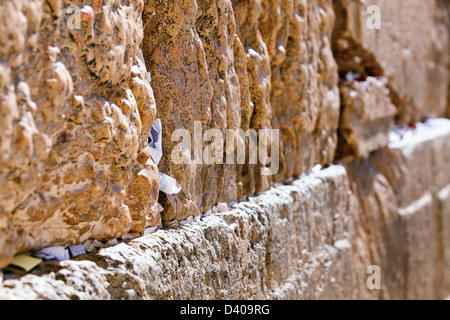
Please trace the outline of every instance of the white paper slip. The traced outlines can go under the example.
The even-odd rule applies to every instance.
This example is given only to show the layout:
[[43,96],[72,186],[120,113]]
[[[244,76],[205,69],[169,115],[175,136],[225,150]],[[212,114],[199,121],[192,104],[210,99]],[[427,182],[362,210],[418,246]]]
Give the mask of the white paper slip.
[[177,194],[181,191],[182,188],[177,187],[177,181],[171,177],[168,176],[164,174],[160,173],[160,191],[170,195]]
[[34,257],[36,257],[46,261],[61,261],[70,260],[70,257],[69,252],[65,247],[61,246],[55,246],[53,247],[49,247],[42,249],[34,254]]
[[148,146],[150,149],[150,154],[155,164],[158,165],[162,157],[163,152],[162,151],[162,129],[161,120],[157,118],[152,126],[151,131],[150,142]]

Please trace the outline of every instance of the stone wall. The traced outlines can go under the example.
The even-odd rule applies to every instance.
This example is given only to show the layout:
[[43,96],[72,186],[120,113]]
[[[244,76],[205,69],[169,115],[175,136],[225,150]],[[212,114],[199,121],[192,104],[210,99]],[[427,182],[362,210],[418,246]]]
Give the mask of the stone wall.
[[[449,122],[446,127],[429,128],[418,133],[408,141],[402,141],[390,144],[388,148],[374,153],[366,159],[345,161],[345,166],[352,182],[351,191],[359,201],[359,215],[355,216],[354,224],[358,246],[364,250],[358,250],[359,260],[363,264],[358,268],[363,272],[364,265],[373,264],[381,267],[386,277],[383,290],[379,292],[379,298],[392,299],[441,299],[446,297],[450,291],[447,272],[449,264],[447,251],[450,245],[448,238],[448,191],[450,183],[449,170],[450,150],[449,146],[450,128]],[[359,285],[366,285],[360,280]]]
[[[449,64],[449,31],[448,0],[413,0],[409,1],[395,0],[376,0],[370,1],[338,0],[333,2],[338,18],[333,36],[335,56],[341,73],[356,72],[363,76],[386,76],[389,80],[388,86],[392,100],[398,108],[397,121],[404,123],[413,123],[428,117],[440,117],[445,116],[446,102],[445,93],[447,84],[449,80],[448,72]],[[382,16],[381,23],[381,29],[375,31],[368,28],[366,22],[372,13],[367,11],[370,5],[376,5],[380,8]]]
[[[158,171],[152,161],[140,161],[139,155],[145,152],[150,128],[156,116],[156,107],[151,88],[146,80],[143,62],[135,57],[143,36],[142,15],[143,1],[61,1],[21,1],[3,1],[0,5],[0,58],[1,62],[0,81],[0,111],[3,122],[1,129],[0,202],[0,267],[5,267],[15,253],[51,245],[78,244],[90,238],[107,240],[133,230],[141,230],[147,224],[159,224],[159,213],[157,205]],[[70,5],[79,5],[81,9],[81,30],[68,30],[66,9]],[[137,202],[139,209],[132,207]]]
[[[95,240],[103,246],[111,239],[137,237],[148,227],[165,227],[153,234],[65,262],[46,263],[24,278],[8,275],[0,291],[1,298],[79,298],[320,299],[393,299],[442,298],[450,293],[450,224],[449,126],[446,122],[408,132],[414,137],[391,144],[389,137],[395,125],[410,125],[429,118],[450,116],[450,8],[447,0],[375,0],[368,2],[352,0],[183,0],[165,1],[143,0],[3,1],[0,6],[0,111],[4,124],[0,130],[0,268],[6,267],[16,253],[32,253],[46,246],[80,244]],[[202,132],[217,128],[224,136],[227,129],[280,129],[280,169],[276,175],[260,175],[270,164],[174,164],[171,154],[195,154],[194,145],[187,151],[170,137],[176,129],[184,129],[194,136],[198,123]],[[148,145],[151,127],[157,117],[161,119],[163,134],[163,157],[158,166],[153,162]],[[383,277],[382,290],[367,290],[367,266],[380,265]],[[159,192],[159,172],[175,178],[182,189],[176,196]],[[370,30],[366,24],[370,4],[381,8],[381,30]],[[231,211],[206,218],[199,218],[220,202],[238,203]],[[68,29],[69,5],[81,8],[81,29]],[[250,141],[236,137],[234,152],[241,143],[248,149]],[[319,164],[327,169],[310,173]]]
[[337,166],[293,183],[267,192],[249,202],[240,204],[230,212],[208,217],[199,222],[173,230],[166,230],[103,250],[98,253],[60,264],[47,263],[39,276],[29,275],[17,280],[6,280],[0,298],[42,298],[119,299],[123,298],[144,299],[285,299],[307,298],[312,299],[349,297],[353,295],[354,279],[352,272],[351,225],[349,184],[345,168]]
[[[203,218],[199,221],[172,229],[165,230],[64,262],[46,262],[32,274],[21,277],[8,274],[0,291],[0,298],[37,299],[297,299],[443,299],[450,294],[450,216],[449,205],[450,193],[449,158],[450,127],[440,127],[425,130],[409,141],[395,143],[365,159],[349,161],[306,176],[287,185],[279,186],[235,206],[231,211]],[[367,286],[367,268],[373,265],[381,268],[381,290],[369,290]],[[392,164],[387,170],[385,162]]]
[[210,129],[220,129],[225,135],[225,129],[280,129],[282,154],[279,173],[276,177],[260,175],[261,165],[178,165],[165,156],[159,170],[176,178],[183,187],[181,193],[175,196],[161,195],[161,203],[165,209],[162,215],[163,221],[180,220],[206,212],[218,202],[234,202],[246,195],[264,191],[277,182],[281,182],[308,171],[318,163],[325,165],[332,162],[337,141],[336,132],[339,113],[339,102],[337,66],[331,52],[331,35],[334,23],[334,14],[331,1],[255,1],[205,0],[191,1],[177,0],[170,3],[148,0],[144,9],[144,34],[143,49],[147,67],[152,75],[152,83],[159,115],[164,125],[164,154],[170,155],[179,142],[169,139],[175,129],[186,129],[194,133],[194,121],[201,121],[203,131]]

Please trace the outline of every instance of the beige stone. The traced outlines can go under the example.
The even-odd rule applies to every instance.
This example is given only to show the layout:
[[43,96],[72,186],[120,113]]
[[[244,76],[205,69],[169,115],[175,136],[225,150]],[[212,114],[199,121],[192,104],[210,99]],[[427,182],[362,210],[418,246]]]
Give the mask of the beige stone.
[[437,261],[435,256],[437,248],[437,243],[434,232],[433,199],[429,192],[407,207],[400,210],[406,238],[405,240],[407,261],[406,262],[405,287],[406,299],[414,300],[433,299],[437,299],[434,280],[436,276]]
[[346,163],[352,185],[352,189],[359,201],[360,214],[353,219],[357,235],[352,246],[360,248],[356,264],[366,264],[371,261],[380,266],[385,277],[384,287],[382,291],[377,293],[360,291],[363,298],[414,299],[440,299],[446,297],[450,291],[446,268],[449,256],[447,198],[448,194],[447,156],[446,142],[449,136],[449,128],[444,123],[440,126],[419,128],[409,139],[390,144],[389,148],[373,153],[367,160],[355,160]]
[[[446,1],[436,0],[425,1],[419,0],[404,1],[400,0],[377,0],[371,1],[339,0],[334,2],[337,19],[336,28],[333,36],[334,42],[333,46],[335,55],[339,65],[339,71],[343,74],[350,71],[357,72],[364,76],[368,75],[377,76],[386,75],[389,79],[389,87],[391,91],[391,97],[398,109],[398,121],[412,123],[427,117],[440,117],[445,116],[447,101],[447,86],[449,79],[448,65],[450,61],[448,15],[444,7]],[[367,22],[372,15],[366,10],[373,5],[379,6],[381,13],[381,30],[367,28]]]
[[[270,102],[272,110],[272,127],[280,129],[282,138],[282,158],[279,182],[308,171],[316,164],[326,165],[332,162],[337,144],[336,132],[339,118],[339,99],[337,66],[331,50],[331,39],[335,18],[331,1],[279,1],[266,0],[261,2],[261,14],[258,22],[260,34],[267,48],[271,70],[271,83]],[[253,36],[243,22],[240,31],[246,39]],[[253,44],[252,49],[258,51],[258,46]]]
[[[441,298],[450,293],[450,240],[449,209],[450,162],[450,127],[421,128],[408,139],[387,145],[395,114],[400,123],[410,123],[428,117],[443,116],[448,108],[449,19],[448,3],[438,0],[373,0],[382,10],[382,31],[365,28],[367,1],[345,0],[195,0],[5,1],[0,3],[0,158],[0,268],[5,267],[17,252],[34,251],[50,245],[84,244],[91,253],[63,263],[44,263],[27,276],[6,275],[0,287],[0,299],[396,299]],[[225,129],[280,129],[280,170],[276,176],[260,175],[266,164],[174,164],[171,151],[194,154],[195,144],[188,150],[177,150],[171,135],[178,128],[193,134],[199,121],[202,135],[207,129],[217,129],[225,136]],[[151,127],[157,117],[162,120],[163,158],[158,166],[152,161],[148,144]],[[159,193],[159,171],[176,179],[183,190],[177,195]],[[367,289],[368,266],[381,266],[382,291]],[[67,29],[69,3],[82,7],[81,29]],[[257,193],[259,195],[228,210],[227,204]],[[337,143],[343,166],[333,165]],[[348,72],[359,73],[354,81],[344,80]],[[309,171],[319,163],[324,169],[293,178]],[[236,140],[249,148],[248,141]],[[203,140],[201,150],[210,142]],[[380,76],[387,76],[387,86]],[[288,180],[289,184],[272,186]]]
[[[441,217],[442,235],[441,233],[442,241],[442,273],[440,278],[442,283],[445,288],[450,288],[450,224],[450,185],[444,189],[439,192],[438,197],[438,209],[440,213]],[[444,289],[444,294],[446,293]]]
[[411,138],[390,144],[388,149],[383,150],[373,155],[373,161],[375,168],[385,176],[393,187],[395,191],[399,207],[406,207],[421,197],[428,191],[432,191],[434,194],[444,187],[450,182],[449,169],[449,157],[448,146],[450,134],[450,128],[443,124],[438,126],[419,130],[412,134]]
[[396,113],[396,109],[389,99],[388,90],[382,80],[373,77],[369,77],[364,81],[343,82],[340,86],[341,98],[341,111],[339,125],[339,142],[337,153],[338,157],[346,157],[350,156],[359,157],[366,157],[372,152],[385,147],[389,144],[389,134],[393,127]]
[[431,141],[432,148],[432,152],[431,156],[433,169],[431,173],[433,178],[433,182],[436,193],[446,188],[450,183],[450,120],[446,125],[444,124],[440,127],[436,128],[429,133],[429,137]]
[[44,263],[33,273],[17,279],[7,276],[0,290],[0,299],[215,299],[354,299],[354,282],[351,244],[351,220],[347,176],[344,168],[335,166],[286,186],[272,189],[246,203],[241,203],[229,212],[215,215],[176,229],[161,230],[153,234],[108,248],[101,249],[98,253],[81,256],[73,260],[60,263]]
[[[147,81],[143,62],[134,57],[143,36],[141,17],[143,1],[121,1],[107,0],[96,2],[70,1],[82,9],[81,29],[68,29],[67,2],[59,1],[20,1],[3,1],[0,5],[0,92],[0,114],[3,124],[0,130],[0,267],[5,267],[16,252],[38,249],[50,245],[78,244],[90,239],[106,240],[119,237],[131,230],[141,229],[148,216],[154,217],[154,223],[159,222],[157,206],[159,175],[152,161],[140,163],[137,156],[146,149],[151,126],[155,118],[156,108],[151,87]],[[141,205],[137,212],[132,205]],[[143,198],[141,192],[144,188],[147,193]]]
[[408,206],[416,200],[422,197],[424,193],[432,189],[432,178],[429,172],[432,172],[431,157],[432,148],[429,141],[425,140],[413,140],[415,141],[402,142],[395,144],[391,144],[389,148],[374,154],[373,159],[374,167],[387,178],[394,190],[399,208],[403,208]]
[[[267,190],[271,185],[308,171],[317,163],[327,165],[332,162],[337,141],[336,133],[339,110],[339,97],[337,83],[337,67],[331,52],[331,36],[334,18],[331,1],[238,1],[222,0],[215,2],[199,0],[186,3],[180,0],[168,3],[146,0],[144,11],[144,34],[143,49],[147,67],[152,72],[152,85],[164,131],[163,144],[165,156],[160,165],[160,170],[178,180],[184,189],[177,195],[161,195],[161,202],[165,209],[162,215],[163,221],[182,220],[191,215],[198,215],[220,202],[233,202],[244,196]],[[193,135],[195,121],[201,121],[203,132],[210,128],[219,129],[225,135],[225,129],[280,129],[282,138],[280,171],[277,177],[260,175],[263,164],[225,165],[207,165],[203,164],[179,165],[172,162],[169,156],[179,141],[171,141],[171,135],[175,129],[186,129]],[[192,143],[192,150],[183,150],[194,155],[194,147]],[[305,12],[304,18],[297,15],[298,11]]]
[[[355,231],[352,240],[352,244],[354,255],[355,272],[356,282],[358,286],[358,299],[403,299],[405,295],[404,288],[405,281],[406,249],[404,229],[393,188],[385,177],[376,171],[371,164],[371,159],[365,160],[356,160],[345,163],[351,183],[351,189],[354,195],[352,214],[353,223]],[[368,277],[367,270],[368,266],[379,266],[381,273],[381,290],[368,290],[366,283]],[[422,275],[426,278],[429,275]]]

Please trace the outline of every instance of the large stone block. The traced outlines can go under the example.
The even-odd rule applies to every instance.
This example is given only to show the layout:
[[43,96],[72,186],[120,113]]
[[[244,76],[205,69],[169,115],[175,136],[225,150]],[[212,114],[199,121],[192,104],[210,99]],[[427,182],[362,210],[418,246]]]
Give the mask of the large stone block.
[[[238,1],[222,0],[214,2],[203,0],[162,2],[146,0],[144,12],[144,35],[143,49],[147,66],[152,74],[152,83],[164,134],[164,156],[160,166],[161,171],[177,179],[183,188],[179,195],[161,195],[161,202],[165,209],[163,216],[164,221],[178,220],[207,211],[219,201],[231,202],[245,195],[257,193],[268,189],[271,185],[308,171],[317,163],[328,164],[332,162],[337,141],[336,133],[339,111],[339,101],[337,69],[331,50],[331,36],[334,19],[331,1]],[[280,169],[277,176],[263,176],[260,172],[265,165],[248,163],[248,151],[246,165],[219,164],[207,165],[201,161],[185,165],[174,163],[169,157],[179,141],[172,141],[171,136],[175,129],[184,129],[193,134],[196,120],[201,122],[202,133],[209,129],[218,129],[225,135],[225,129],[281,129]],[[192,156],[194,152],[192,143],[190,150],[182,150]],[[241,141],[248,150],[249,142]],[[204,140],[201,149],[208,144]]]
[[420,126],[410,137],[398,142],[390,144],[388,148],[374,153],[368,158],[364,160],[347,161],[346,165],[352,184],[352,189],[359,201],[360,215],[353,219],[357,235],[353,247],[367,248],[368,252],[361,249],[357,263],[373,261],[380,266],[386,280],[376,298],[405,299],[437,299],[445,297],[450,291],[449,283],[446,279],[450,243],[448,239],[447,194],[448,174],[447,147],[450,130],[446,121],[433,121],[433,126]]
[[238,204],[236,208],[226,213],[215,215],[174,230],[162,230],[147,236],[62,263],[46,263],[33,273],[17,279],[7,276],[0,290],[0,298],[55,299],[228,299],[349,299],[355,298],[351,242],[352,232],[348,178],[344,168],[335,166],[295,182],[291,185],[274,188],[247,202]]
[[[339,118],[339,98],[337,66],[331,48],[331,39],[335,18],[332,1],[283,1],[261,0],[262,8],[258,23],[261,36],[267,48],[271,70],[270,85],[271,124],[275,128],[280,129],[282,138],[282,154],[280,175],[277,179],[282,182],[286,179],[296,176],[308,171],[316,164],[328,164],[332,162],[337,144],[336,132]],[[242,20],[241,29],[246,38],[252,37],[251,33],[244,33],[246,22]]]
[[[369,159],[349,161],[345,163],[351,183],[351,189],[354,195],[354,207],[351,211],[353,215],[354,235],[352,239],[352,243],[354,254],[355,274],[358,286],[358,299],[403,299],[405,295],[404,288],[405,281],[406,249],[404,228],[393,189],[385,177],[374,169],[370,157]],[[369,290],[365,283],[368,277],[367,270],[368,266],[376,266],[380,268],[381,274],[381,290]]]
[[[389,86],[392,100],[398,108],[398,121],[412,123],[427,117],[440,117],[445,116],[447,103],[447,87],[449,79],[448,65],[450,61],[448,17],[448,11],[444,7],[447,2],[440,0],[431,0],[427,1],[417,0],[406,1],[400,0],[377,0],[371,1],[339,0],[334,2],[337,19],[336,28],[333,36],[335,57],[339,65],[339,70],[343,75],[347,72],[357,72],[363,75],[380,76],[384,74],[389,78]],[[372,29],[368,27],[367,21],[372,21],[373,15],[376,11],[369,11],[369,6],[378,6],[380,10],[381,29]]]
[[450,290],[450,185],[445,188],[439,192],[438,197],[438,209],[440,213],[441,217],[441,223],[442,229],[441,233],[442,241],[442,273],[441,277],[444,288],[445,288],[443,294],[448,294]]
[[432,170],[431,174],[433,178],[434,192],[438,192],[447,187],[450,183],[450,120],[444,121],[438,120],[441,121],[440,125],[432,130],[428,130],[428,136],[432,146],[432,154],[431,154],[433,170]]
[[[19,0],[0,2],[0,114],[2,121],[0,133],[0,267],[5,267],[15,252],[55,245],[77,244],[90,238],[107,240],[139,228],[152,216],[157,222],[159,213],[157,206],[159,175],[152,161],[141,163],[137,162],[138,155],[146,149],[151,127],[156,115],[156,108],[151,87],[147,80],[144,63],[135,57],[143,36],[142,17],[143,1],[63,1]],[[140,188],[128,186],[140,184],[141,172],[148,172],[145,189],[148,193],[139,213],[130,209],[127,204],[141,195],[132,194]],[[79,6],[80,28],[67,28],[78,12],[67,13],[68,3]]]
[[405,236],[406,254],[407,258],[406,262],[405,289],[406,299],[415,300],[426,300],[440,298],[436,296],[435,280],[437,267],[436,251],[438,243],[435,234],[433,207],[433,198],[429,192],[407,207],[399,210],[402,219],[402,223],[404,227]]
[[429,191],[435,194],[450,182],[449,169],[449,143],[450,131],[449,122],[444,120],[437,123],[431,127],[421,127],[410,135],[411,137],[391,144],[385,149],[378,152],[373,155],[373,161],[375,168],[387,178],[395,191],[399,207],[403,208],[408,206]]
[[393,127],[396,113],[396,108],[391,102],[388,95],[388,90],[382,80],[368,76],[367,81],[342,82],[340,86],[341,98],[341,110],[338,135],[339,141],[337,152],[338,157],[366,157],[372,152],[385,147],[389,144],[389,134]]

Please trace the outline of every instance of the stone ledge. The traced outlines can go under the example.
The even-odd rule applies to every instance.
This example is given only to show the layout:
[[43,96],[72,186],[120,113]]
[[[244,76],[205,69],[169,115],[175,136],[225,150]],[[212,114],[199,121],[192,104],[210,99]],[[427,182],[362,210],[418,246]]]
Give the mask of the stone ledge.
[[58,263],[44,263],[31,274],[15,279],[6,279],[0,289],[0,299],[238,299],[354,299],[354,282],[352,265],[350,199],[348,179],[345,169],[340,166],[335,166],[297,181],[291,185],[274,188],[247,202],[238,204],[232,211],[206,218],[202,221],[175,229],[158,231],[154,234],[112,247],[103,249],[97,253],[81,256],[74,260]]

